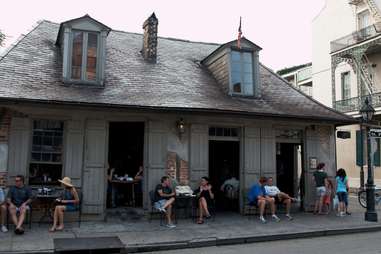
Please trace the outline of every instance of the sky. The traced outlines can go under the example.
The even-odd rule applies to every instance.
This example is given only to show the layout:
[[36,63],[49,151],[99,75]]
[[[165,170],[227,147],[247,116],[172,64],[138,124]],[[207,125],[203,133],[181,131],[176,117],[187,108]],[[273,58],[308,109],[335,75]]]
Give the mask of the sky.
[[2,0],[0,4],[0,29],[8,37],[5,43],[6,48],[10,45],[22,34],[26,33],[40,20],[48,20],[59,23],[87,14],[115,30],[142,33],[142,25],[144,21],[154,11],[159,21],[158,34],[163,37],[170,37],[196,41],[224,43],[236,39],[238,33],[239,17],[242,16],[242,35],[263,48],[260,54],[260,61],[267,66],[274,70],[306,63],[311,61],[311,51],[312,43],[311,22],[324,6],[325,0],[237,0],[233,1],[221,0],[142,0],[138,1],[120,0],[67,0],[63,1],[41,0]]

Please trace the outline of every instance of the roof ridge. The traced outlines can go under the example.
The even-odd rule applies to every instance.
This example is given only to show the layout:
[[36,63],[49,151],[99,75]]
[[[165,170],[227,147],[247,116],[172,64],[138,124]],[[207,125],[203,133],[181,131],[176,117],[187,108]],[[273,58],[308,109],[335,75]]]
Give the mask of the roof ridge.
[[28,33],[22,34],[18,37],[14,43],[13,43],[8,47],[5,50],[0,56],[0,62],[15,48],[16,48],[19,43],[26,37],[31,33],[44,22],[47,20],[38,20],[32,27],[31,29],[26,32]]
[[317,104],[334,113],[344,116],[349,119],[354,117],[352,117],[347,115],[332,108],[327,106],[320,102],[307,95],[292,85],[285,79],[275,72],[268,67],[260,63],[260,65],[270,72],[277,78],[282,81],[287,85],[297,92],[304,96],[307,99]]

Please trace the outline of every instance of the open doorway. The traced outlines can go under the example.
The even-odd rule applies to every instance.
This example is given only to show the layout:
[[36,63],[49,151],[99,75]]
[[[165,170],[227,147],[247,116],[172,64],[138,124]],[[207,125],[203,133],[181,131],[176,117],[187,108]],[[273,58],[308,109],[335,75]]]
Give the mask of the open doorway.
[[[109,129],[109,142],[108,157],[109,167],[114,169],[114,172],[108,180],[108,188],[107,203],[108,207],[133,206],[142,207],[143,186],[142,182],[144,172],[137,174],[143,165],[144,155],[144,122],[110,122]],[[110,175],[110,170],[108,170],[108,175]]]
[[277,143],[276,146],[276,170],[277,174],[276,177],[276,181],[278,187],[281,191],[286,193],[293,197],[300,198],[300,183],[302,171],[302,145],[295,143]]
[[[217,210],[224,211],[239,211],[239,197],[238,193],[239,185],[233,186],[235,181],[226,181],[233,178],[239,181],[239,141],[231,141],[209,140],[209,175],[215,196]],[[224,185],[224,188],[220,188]]]

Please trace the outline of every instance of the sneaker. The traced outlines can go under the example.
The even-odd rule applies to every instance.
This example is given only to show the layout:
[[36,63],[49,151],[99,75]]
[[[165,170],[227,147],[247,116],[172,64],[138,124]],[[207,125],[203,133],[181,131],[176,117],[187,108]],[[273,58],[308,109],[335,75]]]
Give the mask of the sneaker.
[[280,222],[280,218],[276,215],[274,215],[276,214],[272,215],[273,220],[277,221],[275,222]]
[[163,213],[166,213],[166,209],[161,207],[158,209],[158,210]]
[[346,210],[346,215],[351,215],[351,213],[347,211]]
[[293,217],[289,214],[284,215],[287,217],[289,221],[293,220]]
[[5,225],[1,225],[0,227],[0,231],[4,233],[8,232],[8,230],[6,226]]
[[267,222],[263,216],[259,216],[261,217],[259,218],[261,222],[265,224],[266,222],[267,224]]
[[171,223],[167,224],[166,223],[166,227],[171,228],[176,228],[176,225],[175,225]]
[[344,212],[340,212],[340,215],[338,216],[343,217],[347,214]]

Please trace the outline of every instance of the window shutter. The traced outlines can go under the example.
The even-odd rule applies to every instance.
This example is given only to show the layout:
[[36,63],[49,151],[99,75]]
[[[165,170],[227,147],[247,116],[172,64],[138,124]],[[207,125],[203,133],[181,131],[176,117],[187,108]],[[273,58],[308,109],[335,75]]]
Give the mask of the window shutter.
[[356,165],[361,166],[363,166],[364,165],[363,160],[363,143],[361,139],[361,134],[360,130],[357,130],[356,133]]
[[376,139],[377,143],[377,147],[375,152],[374,155],[374,166],[379,166],[381,165],[380,160],[380,139]]

